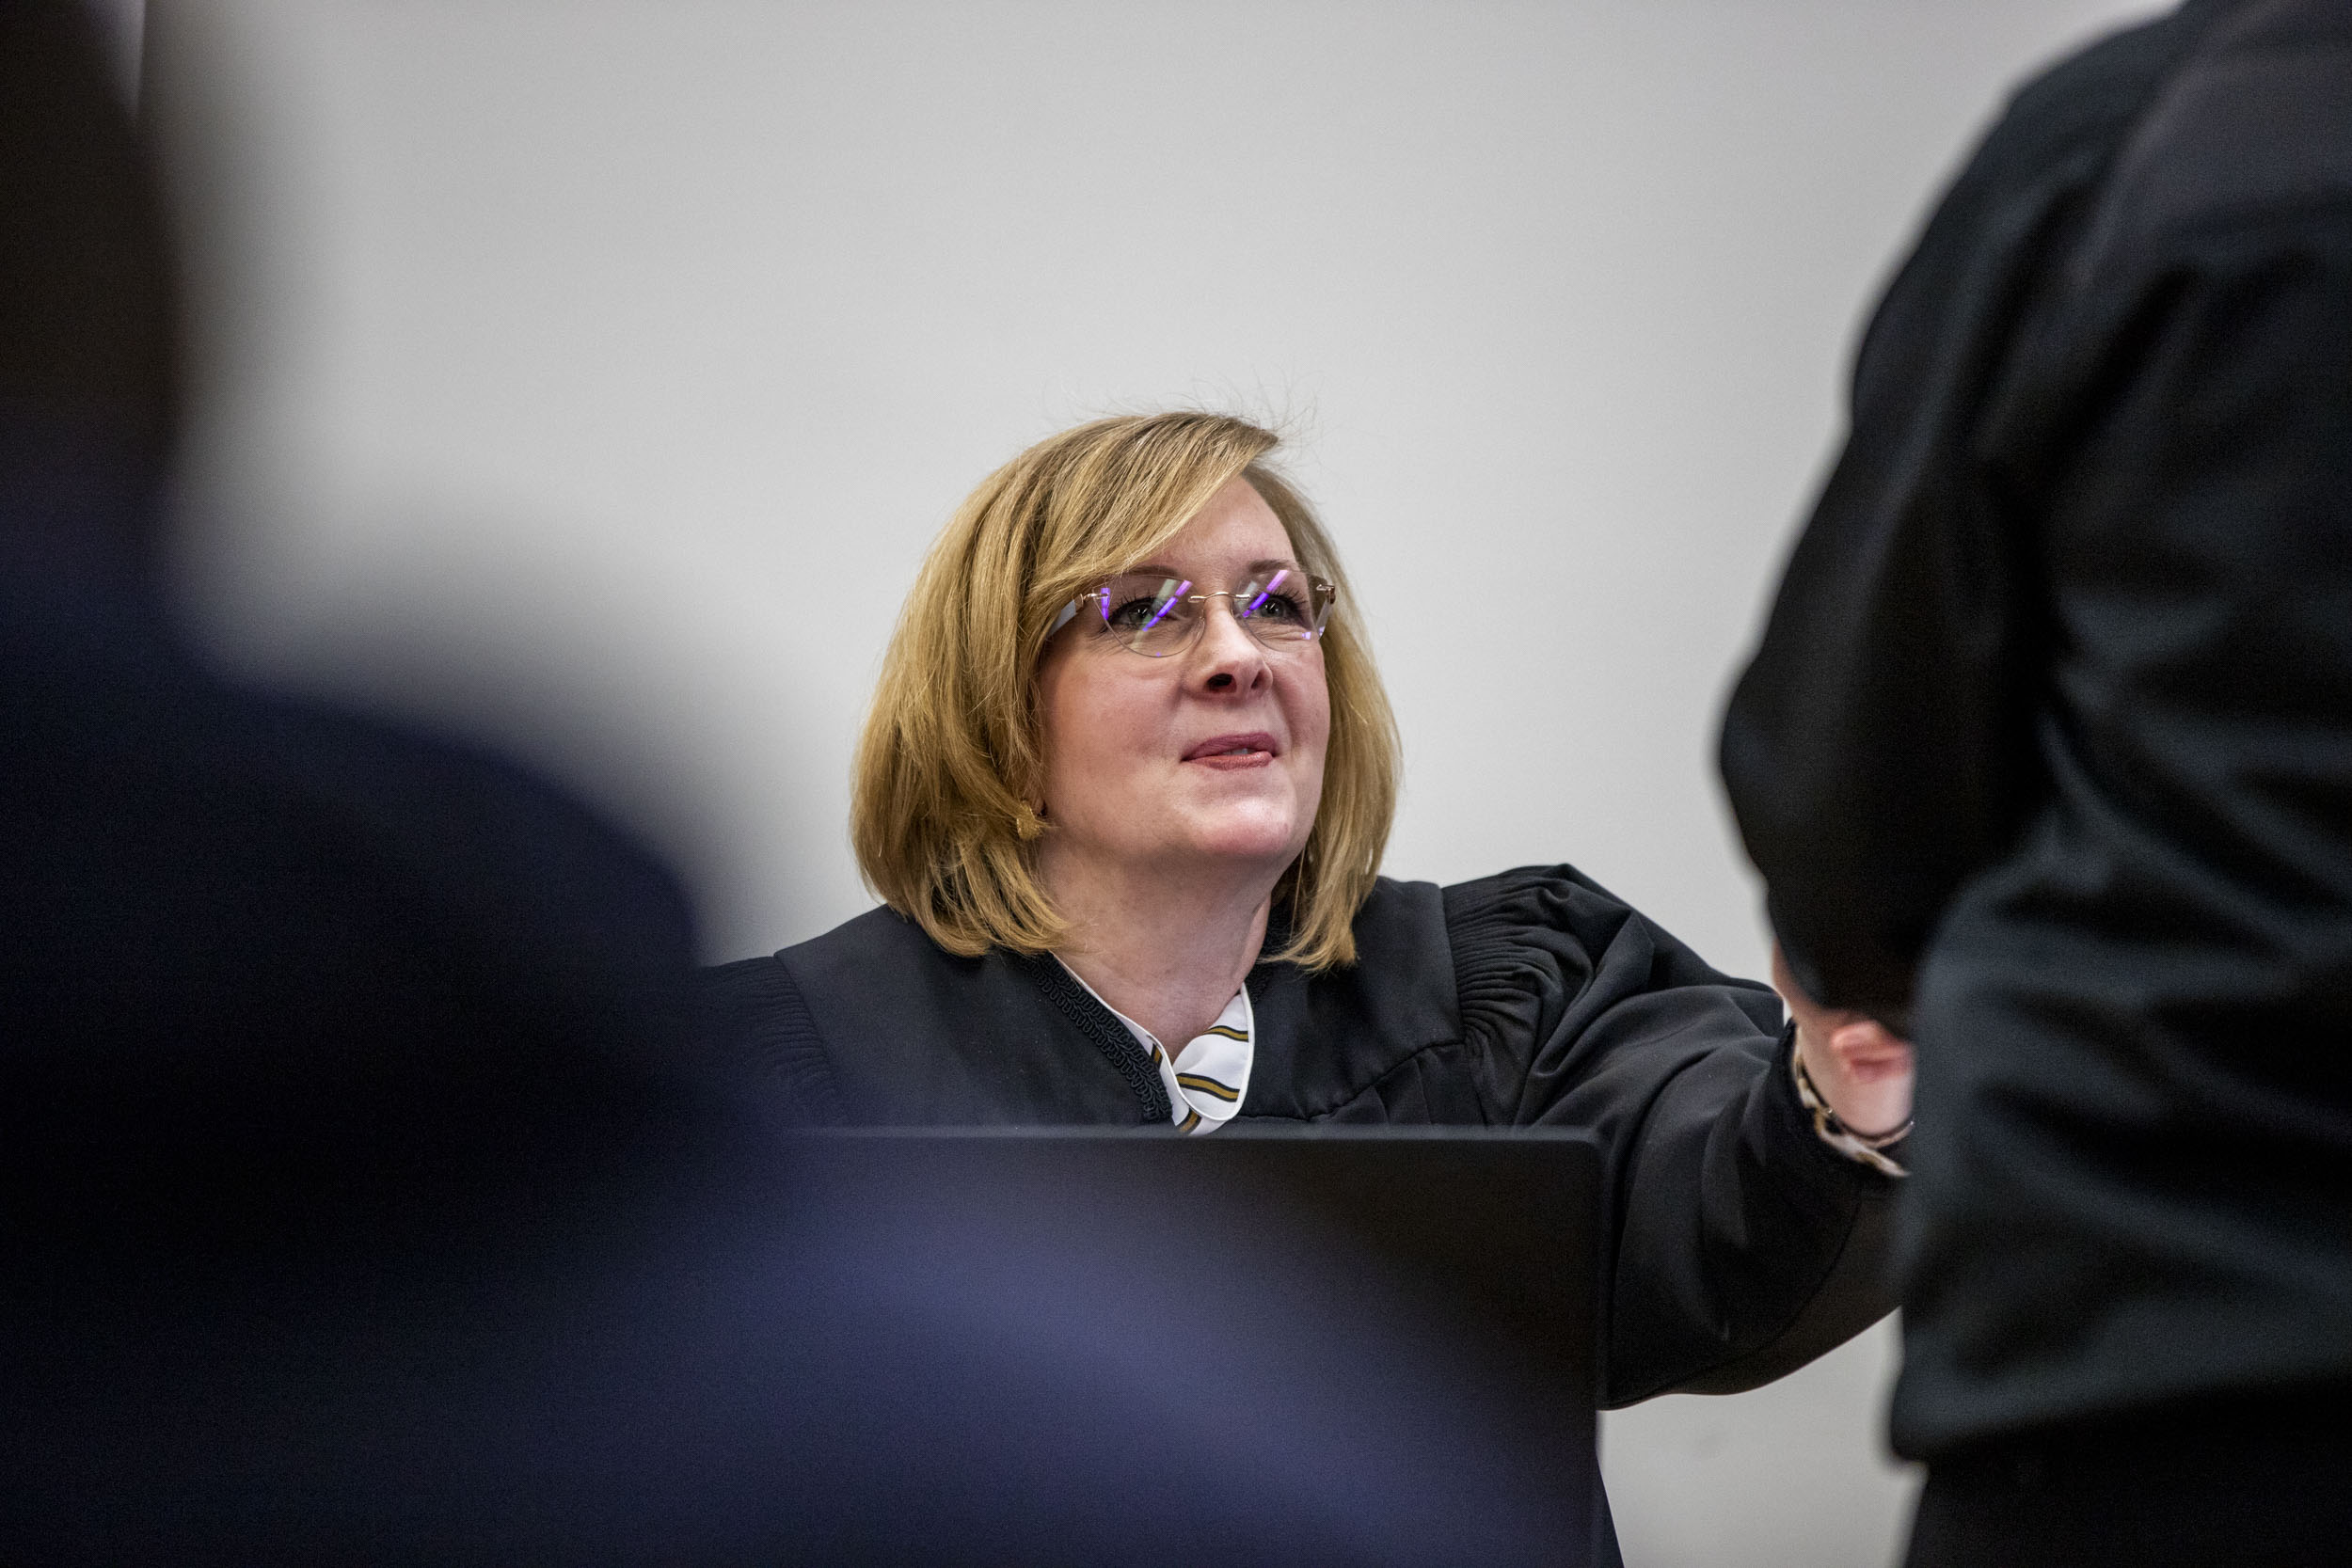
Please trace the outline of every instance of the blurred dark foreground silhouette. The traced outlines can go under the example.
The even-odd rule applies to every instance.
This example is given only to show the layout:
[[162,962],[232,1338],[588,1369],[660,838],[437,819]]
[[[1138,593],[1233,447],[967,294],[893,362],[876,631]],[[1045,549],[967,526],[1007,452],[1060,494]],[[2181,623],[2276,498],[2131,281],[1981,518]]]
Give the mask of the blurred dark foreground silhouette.
[[[1334,1284],[1301,1239],[1252,1213],[1224,1215],[1232,1248],[1190,1258],[1088,1235],[1066,1200],[1009,1209],[944,1238],[896,1214],[809,1200],[762,1118],[772,1083],[700,1052],[684,1001],[693,937],[685,900],[655,861],[559,793],[488,755],[347,714],[235,688],[185,651],[161,605],[152,548],[181,391],[171,273],[144,161],[75,6],[0,1],[0,1561],[31,1563],[992,1561],[1499,1562],[1577,1560],[1581,1544],[1558,1539],[1554,1489],[1403,1318]],[[1311,1343],[1277,1308],[1321,1303]]]

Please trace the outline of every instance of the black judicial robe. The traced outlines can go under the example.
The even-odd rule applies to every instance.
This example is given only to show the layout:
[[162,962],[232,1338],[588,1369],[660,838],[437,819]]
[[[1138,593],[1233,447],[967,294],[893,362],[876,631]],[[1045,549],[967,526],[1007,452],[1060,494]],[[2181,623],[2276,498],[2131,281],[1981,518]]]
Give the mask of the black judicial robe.
[[[1608,1283],[1602,1402],[1614,1406],[1670,1390],[1726,1392],[1761,1384],[1832,1348],[1892,1309],[1883,1266],[1892,1181],[1820,1142],[1787,1069],[1793,1037],[1769,988],[1719,974],[1665,931],[1569,867],[1526,868],[1448,888],[1382,879],[1356,918],[1357,963],[1314,976],[1289,963],[1261,962],[1247,979],[1257,1019],[1256,1057],[1239,1118],[1251,1121],[1567,1127],[1594,1133],[1604,1153]],[[1168,1107],[1158,1076],[1120,1022],[1050,958],[953,957],[897,913],[877,909],[803,944],[707,972],[708,997],[720,1030],[762,1063],[792,1119],[823,1124],[1167,1125]]]

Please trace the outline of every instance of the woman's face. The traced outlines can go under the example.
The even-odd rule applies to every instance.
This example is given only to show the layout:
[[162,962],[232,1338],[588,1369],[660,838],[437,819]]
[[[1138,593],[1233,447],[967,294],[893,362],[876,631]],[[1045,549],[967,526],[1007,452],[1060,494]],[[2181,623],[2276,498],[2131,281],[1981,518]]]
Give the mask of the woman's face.
[[[1313,825],[1321,792],[1330,717],[1320,640],[1263,645],[1233,618],[1229,598],[1209,600],[1200,634],[1188,649],[1157,659],[1131,652],[1085,612],[1056,635],[1040,665],[1049,859],[1114,874],[1153,870],[1187,879],[1225,872],[1278,875],[1301,850]],[[1269,564],[1293,562],[1295,552],[1280,521],[1248,483],[1237,477],[1224,485],[1170,543],[1136,567],[1154,576],[1190,579],[1198,593],[1230,592]]]

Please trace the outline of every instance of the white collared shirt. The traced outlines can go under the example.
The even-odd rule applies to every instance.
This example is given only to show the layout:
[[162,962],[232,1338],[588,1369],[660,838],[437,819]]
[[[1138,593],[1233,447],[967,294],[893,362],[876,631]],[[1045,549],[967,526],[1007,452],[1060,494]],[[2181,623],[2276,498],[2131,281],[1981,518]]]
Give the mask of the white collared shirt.
[[1117,1011],[1066,964],[1062,966],[1129,1030],[1158,1069],[1169,1099],[1171,1122],[1182,1132],[1200,1135],[1216,1130],[1234,1117],[1245,1098],[1254,1056],[1254,1012],[1246,986],[1238,990],[1216,1021],[1171,1056],[1147,1028]]

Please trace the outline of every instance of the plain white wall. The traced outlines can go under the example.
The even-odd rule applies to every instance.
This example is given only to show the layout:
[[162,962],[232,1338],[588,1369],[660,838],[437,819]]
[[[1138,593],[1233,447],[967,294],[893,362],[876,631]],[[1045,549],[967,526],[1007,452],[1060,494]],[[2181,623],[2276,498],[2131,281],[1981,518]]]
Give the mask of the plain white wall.
[[[866,908],[844,835],[850,748],[893,611],[932,531],[983,472],[1048,431],[1103,412],[1202,402],[1285,419],[1299,434],[1293,467],[1346,550],[1406,738],[1408,776],[1390,870],[1446,881],[1532,861],[1573,860],[1731,969],[1760,971],[1765,941],[1711,774],[1716,711],[1839,423],[1838,393],[1857,321],[1933,192],[2010,82],[2057,49],[2149,7],[2140,0],[1585,0],[1581,3],[722,3],[718,0],[152,0],[149,107],[170,137],[202,300],[207,390],[189,460],[190,603],[231,658],[501,737],[640,824],[690,875],[715,958],[771,950]],[[1606,1459],[1629,1554],[1643,1563],[1880,1563],[1893,1551],[1906,1483],[1875,1451],[1890,1336],[1881,1332],[1774,1389],[1731,1401],[1664,1400],[1610,1421]]]

